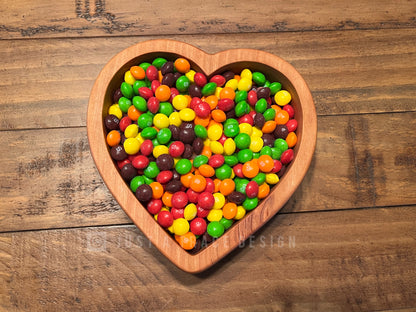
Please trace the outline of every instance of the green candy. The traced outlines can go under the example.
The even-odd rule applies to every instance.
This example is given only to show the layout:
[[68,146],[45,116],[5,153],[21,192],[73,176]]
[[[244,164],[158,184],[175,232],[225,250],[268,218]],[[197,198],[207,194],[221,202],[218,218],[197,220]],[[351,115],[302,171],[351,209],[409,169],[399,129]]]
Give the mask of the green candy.
[[[143,172],[145,176],[146,177],[152,179],[156,178],[160,171],[155,161],[151,161],[148,166],[148,167],[145,168]],[[145,183],[147,184],[146,180]]]
[[132,85],[131,85],[126,82],[122,82],[120,89],[124,97],[131,99],[133,96],[133,89]]
[[160,102],[159,107],[159,113],[161,113],[169,117],[173,112],[174,110],[172,104],[168,102]]
[[188,159],[180,159],[177,163],[175,167],[175,169],[179,174],[184,175],[190,172],[192,168],[192,164],[190,160]]
[[278,82],[275,82],[271,83],[269,87],[271,92],[271,95],[274,95],[275,94],[282,89],[282,85]]
[[142,67],[145,72],[146,72],[147,68],[152,65],[152,64],[148,62],[144,62],[138,65],[141,67]]
[[141,112],[146,112],[147,110],[147,103],[145,99],[143,97],[139,96],[134,96],[132,100],[133,104],[135,107],[135,108]]
[[139,93],[139,88],[144,87],[148,86],[147,85],[145,81],[141,80],[136,80],[133,85],[133,90],[135,95],[138,95]]
[[152,127],[147,127],[142,130],[141,135],[144,139],[148,139],[152,140],[156,137],[158,133],[156,129]]
[[171,140],[172,134],[170,129],[168,128],[163,128],[162,130],[161,128],[157,134],[157,139],[160,144],[166,144]]
[[258,203],[258,198],[256,197],[252,198],[246,198],[242,204],[243,207],[248,211],[252,210],[257,207]]
[[222,226],[223,224],[223,226],[225,230],[229,229],[232,225],[233,224],[233,220],[229,219],[227,219],[223,217],[219,222]]
[[238,158],[234,155],[226,155],[225,157],[224,155],[224,160],[225,164],[226,164],[230,166],[235,166],[239,162]]
[[207,231],[209,235],[215,238],[218,238],[223,235],[223,234],[225,230],[224,226],[218,221],[213,221],[209,223],[207,227]]
[[143,176],[135,176],[130,182],[130,187],[133,192],[136,192],[137,188],[141,185],[145,184],[145,182]]
[[205,84],[201,91],[203,95],[203,96],[207,96],[212,95],[214,94],[217,87],[217,84],[214,82],[210,82],[206,84]]
[[288,149],[288,145],[286,141],[284,139],[280,138],[279,138],[277,139],[276,139],[274,143],[274,147],[279,149],[282,153]]
[[138,126],[142,129],[146,128],[147,127],[151,127],[153,123],[153,116],[152,118],[151,114],[146,113],[141,115],[140,116],[138,119]]
[[207,137],[207,130],[204,126],[200,125],[195,125],[194,130],[196,136],[202,139],[206,139]]
[[276,160],[280,160],[281,154],[282,156],[283,151],[278,148],[274,147],[272,148],[271,149],[272,153],[271,155],[272,159]]
[[263,184],[264,182],[265,184],[266,178],[266,174],[262,172],[260,172],[250,181],[255,181],[259,186]]
[[243,163],[244,163],[253,159],[253,153],[250,149],[246,148],[239,151],[237,155],[238,161],[238,162]]
[[243,90],[239,90],[241,91],[237,91],[234,99],[235,103],[239,103],[239,102],[247,100],[248,96],[248,92]]
[[267,107],[268,104],[266,99],[262,98],[258,100],[255,105],[255,111],[262,114],[266,111]]
[[245,100],[243,101],[238,102],[236,106],[235,107],[235,112],[237,117],[240,117],[248,113],[250,109],[250,107],[248,103]]
[[244,133],[239,133],[234,139],[237,148],[242,149],[246,149],[250,146],[251,140],[250,136],[248,134]]
[[193,161],[193,165],[195,168],[199,168],[201,165],[206,164],[208,163],[209,159],[207,156],[203,155],[199,155],[195,157]]
[[250,181],[248,179],[242,178],[235,182],[235,190],[241,193],[246,194],[246,187],[247,185]]
[[274,119],[276,115],[276,111],[274,109],[270,108],[268,110],[267,108],[263,114],[263,115],[265,119],[265,121],[269,121]]
[[253,82],[255,82],[257,86],[263,86],[265,84],[266,80],[266,78],[264,74],[260,72],[253,72],[252,77]]
[[272,156],[272,150],[270,146],[265,146],[260,150],[260,154],[261,156],[264,155]]
[[179,92],[183,93],[187,92],[189,87],[190,83],[189,79],[184,75],[183,75],[179,77],[176,82],[176,88],[177,88]]
[[122,112],[127,113],[127,112],[129,108],[132,104],[132,103],[129,99],[125,97],[121,97],[118,102],[120,108]]
[[159,71],[161,68],[167,61],[165,58],[159,57],[155,59],[154,59],[152,63],[152,65],[154,65]]
[[215,174],[218,179],[222,180],[230,178],[232,174],[232,168],[228,165],[224,163],[223,165],[215,169]]

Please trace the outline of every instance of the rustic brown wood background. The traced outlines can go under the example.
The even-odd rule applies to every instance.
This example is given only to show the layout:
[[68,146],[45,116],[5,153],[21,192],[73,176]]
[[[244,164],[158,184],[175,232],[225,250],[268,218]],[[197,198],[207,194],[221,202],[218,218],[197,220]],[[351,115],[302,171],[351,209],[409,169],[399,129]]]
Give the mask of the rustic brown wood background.
[[[86,0],[56,1],[0,0],[0,311],[399,311],[416,311],[416,1],[246,1],[148,1]],[[132,44],[154,38],[178,39],[211,52],[232,48],[255,48],[279,55],[297,68],[310,86],[318,112],[318,137],[315,155],[307,176],[290,201],[266,226],[210,270],[197,275],[182,272],[161,255],[128,219],[104,185],[90,156],[86,132],[86,114],[89,92],[99,71],[112,56]]]

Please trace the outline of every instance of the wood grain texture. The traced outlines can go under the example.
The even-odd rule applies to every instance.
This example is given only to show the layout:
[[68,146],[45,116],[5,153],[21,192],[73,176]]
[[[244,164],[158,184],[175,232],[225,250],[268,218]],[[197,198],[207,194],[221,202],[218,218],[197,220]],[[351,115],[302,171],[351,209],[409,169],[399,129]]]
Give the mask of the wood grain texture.
[[[228,35],[211,35],[177,36],[171,37],[195,45],[209,53],[214,53],[233,47],[258,49],[277,55],[290,62],[303,76],[311,89],[318,115],[416,111],[416,47],[413,43],[416,37],[416,29],[403,29],[399,30],[367,31],[278,33],[254,34],[232,34],[232,46]],[[30,40],[0,40],[1,74],[0,91],[4,96],[0,97],[0,129],[19,129],[85,126],[88,99],[94,81],[106,62],[117,53],[135,43],[150,39],[151,37],[120,37],[116,38],[106,38]],[[20,96],[19,90],[25,90],[24,96]],[[31,112],[31,118],[26,118],[26,112]]]
[[[415,26],[416,10],[413,1],[390,1],[364,2],[355,0],[347,2],[341,0],[333,1],[328,5],[318,0],[310,1],[269,1],[264,6],[252,1],[230,1],[226,3],[217,0],[197,3],[181,0],[164,1],[162,5],[149,1],[134,1],[98,0],[94,1],[84,0],[64,1],[58,6],[51,2],[44,0],[28,3],[23,0],[18,0],[3,4],[0,13],[1,18],[0,31],[1,38],[106,36],[119,35],[129,36],[136,35],[158,35],[208,33],[232,33],[323,30],[345,30],[368,29],[407,28]],[[194,15],[195,9],[204,14]]]
[[[398,113],[342,116],[318,116],[318,134],[316,150],[311,166],[303,182],[283,209],[285,213],[308,211],[404,205],[413,205],[416,199],[416,131],[416,113]],[[100,178],[90,155],[85,128],[32,130],[22,131],[2,131],[3,143],[0,147],[0,226],[1,231],[11,231],[97,225],[125,224],[130,222],[113,198]],[[386,129],[394,129],[395,136],[386,135]],[[29,142],[37,142],[28,148]]]
[[[198,275],[185,274],[162,256],[134,226],[70,229],[0,234],[0,265],[8,268],[5,287],[8,291],[4,300],[0,302],[0,310],[76,310],[101,311],[127,310],[144,311],[374,311],[385,309],[405,309],[413,306],[416,301],[415,285],[416,237],[416,209],[412,207],[278,215],[262,230],[256,233],[239,248],[210,270]],[[212,298],[225,298],[221,302]]]

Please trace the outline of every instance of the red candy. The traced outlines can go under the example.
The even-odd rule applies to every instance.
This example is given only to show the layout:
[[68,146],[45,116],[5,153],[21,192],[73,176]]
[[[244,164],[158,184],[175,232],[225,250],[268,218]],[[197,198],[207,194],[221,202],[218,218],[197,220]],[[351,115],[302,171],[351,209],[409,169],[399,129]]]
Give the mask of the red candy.
[[157,221],[162,227],[166,228],[170,227],[173,223],[173,218],[172,214],[168,211],[163,211],[160,211],[157,216]]
[[158,213],[161,209],[163,205],[162,200],[158,199],[151,199],[147,205],[147,209],[150,213],[154,215]]
[[169,147],[169,154],[173,157],[180,157],[183,153],[185,149],[185,146],[183,142],[179,141],[174,141]]
[[149,164],[149,160],[146,156],[142,155],[135,156],[132,162],[132,165],[137,169],[145,169]]
[[294,156],[294,154],[293,149],[288,149],[282,153],[280,160],[283,165],[287,165],[288,164],[293,160]]
[[214,196],[210,193],[206,192],[202,192],[199,197],[198,200],[198,205],[202,208],[206,210],[212,209],[213,205],[214,207],[215,200]]
[[202,218],[201,217],[197,217],[190,222],[190,230],[193,234],[198,235],[203,235],[206,231],[207,225],[206,221]]
[[199,87],[203,87],[207,82],[207,79],[205,75],[199,72],[195,74],[194,79],[195,84],[199,86]]
[[172,207],[175,208],[184,208],[188,203],[188,198],[185,192],[181,191],[179,192],[177,192],[172,195]]

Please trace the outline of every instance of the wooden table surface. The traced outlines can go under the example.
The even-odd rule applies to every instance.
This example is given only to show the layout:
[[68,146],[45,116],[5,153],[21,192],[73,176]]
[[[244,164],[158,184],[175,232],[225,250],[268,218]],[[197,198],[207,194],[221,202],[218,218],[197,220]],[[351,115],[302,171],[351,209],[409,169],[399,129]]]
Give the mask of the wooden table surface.
[[[416,5],[415,1],[228,1],[156,1],[78,0],[53,2],[48,0],[0,0],[0,132],[0,311],[416,311]],[[86,133],[86,110],[91,87],[100,70],[112,56],[134,43],[157,38],[168,38],[187,42],[212,53],[231,48],[255,48],[279,55],[297,68],[311,88],[318,114],[318,137],[314,159],[302,184],[282,210],[255,235],[209,270],[196,275],[183,272],[167,260],[135,227],[115,201],[100,178],[90,155]]]

